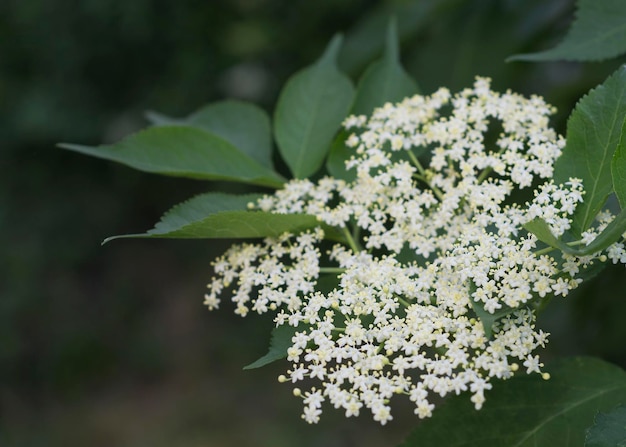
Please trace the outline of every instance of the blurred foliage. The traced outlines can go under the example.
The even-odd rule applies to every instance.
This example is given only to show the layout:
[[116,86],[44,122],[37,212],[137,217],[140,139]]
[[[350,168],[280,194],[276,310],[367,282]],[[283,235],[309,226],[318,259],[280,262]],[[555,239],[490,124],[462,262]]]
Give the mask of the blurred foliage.
[[[241,322],[228,307],[210,314],[202,306],[203,285],[210,277],[208,262],[228,245],[224,242],[119,241],[101,248],[99,242],[108,235],[146,230],[171,205],[208,189],[205,183],[160,178],[53,148],[58,141],[92,144],[114,141],[144,125],[143,114],[147,108],[180,117],[208,102],[229,97],[247,99],[267,108],[274,104],[278,90],[292,72],[315,61],[335,31],[346,31],[346,40],[339,64],[353,77],[381,53],[389,14],[397,15],[404,64],[427,94],[442,84],[454,91],[470,84],[475,75],[493,76],[495,88],[542,94],[560,110],[554,122],[562,132],[565,118],[579,97],[608,76],[625,58],[597,64],[503,62],[511,54],[544,50],[559,41],[570,22],[574,4],[567,0],[318,0],[224,0],[171,2],[164,0],[3,0],[0,4],[0,250],[0,444],[16,446],[142,445],[215,446],[271,445],[276,446],[394,445],[414,424],[412,412],[398,410],[393,424],[382,429],[366,417],[351,421],[329,411],[320,427],[309,427],[299,421],[300,404],[284,386],[273,385],[282,365],[246,373],[240,369],[264,352],[271,323],[262,317]],[[587,352],[626,366],[623,285],[623,269],[609,268],[575,296],[555,300],[542,319],[554,336],[548,356]],[[215,184],[216,191],[233,186]]]

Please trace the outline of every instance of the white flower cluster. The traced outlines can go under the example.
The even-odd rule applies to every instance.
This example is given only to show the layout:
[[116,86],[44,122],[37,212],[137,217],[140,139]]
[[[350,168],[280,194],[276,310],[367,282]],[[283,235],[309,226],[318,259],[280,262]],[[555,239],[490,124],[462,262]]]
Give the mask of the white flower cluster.
[[[569,228],[569,217],[584,194],[580,180],[572,179],[565,186],[552,184],[553,163],[560,154],[565,141],[547,126],[552,109],[540,98],[491,91],[488,79],[478,78],[473,87],[453,96],[444,88],[429,96],[417,96],[374,110],[372,117],[350,116],[343,125],[352,132],[345,144],[355,152],[346,165],[354,179],[294,180],[256,204],[259,209],[279,213],[305,213],[317,216],[320,222],[341,229],[346,239],[323,253],[320,248],[324,235],[322,229],[251,244],[235,245],[214,263],[216,277],[210,282],[206,302],[211,309],[218,306],[220,293],[233,283],[236,313],[277,311],[276,324],[297,327],[287,354],[292,366],[280,381],[318,381],[306,392],[294,389],[304,400],[304,420],[317,423],[325,400],[351,417],[366,407],[382,425],[392,419],[389,401],[396,393],[408,396],[420,418],[432,415],[432,395],[444,396],[469,391],[476,408],[481,408],[492,378],[507,379],[522,365],[527,373],[540,372],[541,363],[533,351],[546,343],[547,334],[535,328],[534,306],[547,295],[565,295],[578,285],[579,265],[593,263],[593,256],[582,260],[567,255],[558,263],[533,235],[523,230],[522,225],[540,215],[558,236]],[[318,279],[329,272],[337,275],[336,286],[327,294],[315,289]],[[530,202],[516,205],[512,193],[539,183]],[[626,258],[623,246],[610,252],[611,260]]]
[[258,313],[264,313],[284,305],[289,311],[298,312],[302,305],[302,297],[314,292],[319,274],[319,262],[320,252],[316,245],[323,239],[323,231],[319,230],[301,234],[296,237],[287,233],[275,240],[269,239],[263,244],[253,244],[233,245],[225,255],[213,263],[214,270],[217,275],[208,286],[210,291],[205,297],[205,303],[211,310],[219,307],[218,295],[237,278],[236,289],[233,293],[232,300],[236,305],[235,313],[245,317],[249,311],[249,303],[252,302],[252,310]]

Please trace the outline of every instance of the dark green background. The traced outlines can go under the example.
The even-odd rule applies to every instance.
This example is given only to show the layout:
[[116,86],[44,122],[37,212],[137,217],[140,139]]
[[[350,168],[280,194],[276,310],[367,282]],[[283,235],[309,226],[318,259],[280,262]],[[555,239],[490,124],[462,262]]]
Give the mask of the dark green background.
[[[571,19],[574,5],[568,0],[482,0],[382,1],[362,0],[222,0],[173,2],[164,0],[2,0],[0,10],[0,445],[17,446],[362,446],[395,445],[416,422],[408,405],[398,404],[393,422],[382,430],[367,414],[354,421],[328,408],[319,427],[309,427],[299,419],[300,401],[291,397],[290,387],[275,382],[285,363],[245,372],[240,369],[263,353],[272,323],[264,317],[235,318],[229,305],[210,313],[201,305],[205,284],[210,277],[210,260],[229,245],[224,241],[116,241],[101,248],[100,241],[108,235],[147,230],[169,206],[207,189],[232,190],[231,186],[157,177],[54,148],[56,141],[90,144],[114,141],[144,125],[143,112],[149,108],[171,115],[184,115],[207,102],[232,97],[251,100],[271,111],[279,89],[291,73],[314,60],[334,33],[341,30],[348,36],[340,64],[354,77],[380,52],[385,24],[390,14],[397,14],[405,65],[427,93],[444,84],[454,91],[469,85],[476,74],[493,76],[495,88],[542,94],[560,109],[554,123],[563,133],[565,117],[582,94],[608,76],[624,59],[592,64],[556,63],[504,63],[505,57],[518,52],[542,50],[559,41]],[[624,267],[610,267],[575,296],[555,300],[542,320],[554,336],[545,357],[575,353],[591,353],[626,366]]]

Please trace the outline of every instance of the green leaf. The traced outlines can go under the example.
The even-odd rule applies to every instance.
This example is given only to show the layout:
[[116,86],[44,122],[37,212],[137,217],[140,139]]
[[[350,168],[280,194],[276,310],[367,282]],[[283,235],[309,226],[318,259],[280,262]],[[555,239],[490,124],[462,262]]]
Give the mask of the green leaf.
[[470,299],[474,312],[479,320],[480,320],[482,325],[487,339],[492,339],[493,335],[493,325],[500,319],[519,309],[505,306],[493,313],[488,312],[484,307],[484,303],[474,300],[471,296],[476,290],[476,286],[472,281],[470,284]]
[[453,9],[459,7],[464,0],[422,0],[420,1],[379,2],[365,13],[361,17],[347,34],[346,39],[339,56],[339,64],[342,69],[351,74],[357,74],[362,71],[365,66],[382,52],[385,33],[388,28],[389,17],[397,17],[399,33],[402,39],[412,38],[427,25],[431,23],[437,23]]
[[211,192],[198,195],[176,205],[165,213],[155,227],[144,234],[117,236],[107,239],[106,241],[116,238],[125,237],[200,237],[195,235],[200,233],[206,224],[213,222],[225,213],[235,211],[246,211],[249,203],[256,201],[263,196],[259,194],[236,195],[221,193]]
[[555,163],[554,178],[557,184],[567,182],[570,177],[576,177],[582,179],[585,192],[583,203],[579,204],[573,217],[572,230],[575,237],[579,237],[582,232],[588,229],[605,203],[608,195],[614,190],[611,175],[611,162],[621,136],[622,125],[626,116],[626,66],[622,66],[602,84],[591,91],[581,99],[568,119],[567,128],[567,142],[562,154]]
[[622,234],[626,231],[626,209],[620,212],[605,228],[595,239],[588,244],[579,247],[571,246],[557,238],[552,233],[547,223],[542,218],[536,218],[529,222],[524,224],[524,228],[536,235],[539,240],[554,248],[561,250],[562,252],[577,256],[584,256],[596,253],[605,249],[622,238]]
[[295,178],[304,178],[313,174],[321,167],[335,135],[349,111],[354,95],[354,88],[350,79],[338,70],[336,64],[336,56],[341,44],[341,36],[336,36],[330,43],[321,58],[313,65],[297,73],[290,78],[280,94],[275,112],[274,131],[279,150]]
[[626,117],[622,124],[618,145],[613,157],[611,165],[611,172],[614,189],[619,202],[622,209],[626,209]]
[[236,100],[226,100],[207,105],[185,118],[181,119],[172,118],[153,112],[148,112],[146,116],[153,125],[169,125],[174,124],[187,125],[205,130],[222,138],[260,164],[268,168],[272,168],[271,156],[272,152],[271,131],[271,126],[269,117],[265,111],[253,104]]
[[387,102],[395,103],[409,96],[416,94],[419,90],[417,84],[406,72],[400,63],[396,21],[390,20],[387,32],[386,46],[382,58],[376,61],[369,66],[359,81],[355,101],[352,112],[358,115],[370,115],[374,108],[382,106]]
[[551,247],[559,249],[566,253],[570,253],[571,248],[564,242],[558,239],[552,232],[546,221],[540,218],[536,218],[523,225],[526,230],[534,234],[541,241]]
[[292,344],[292,338],[298,330],[302,330],[301,326],[295,327],[285,324],[274,328],[272,332],[269,350],[265,355],[242,369],[246,370],[259,368],[273,362],[287,357],[287,350]]
[[525,61],[551,61],[555,60],[578,61],[596,61],[614,57],[626,52],[626,2],[622,0],[578,0],[577,5],[577,16],[563,41],[554,48],[541,52],[515,55],[506,60],[511,61],[516,60]]
[[626,447],[626,405],[621,405],[607,413],[598,413],[595,419],[594,424],[587,432],[585,443],[585,447]]
[[145,113],[145,117],[151,125],[157,126],[172,125],[188,125],[187,118],[177,118],[162,114],[158,112],[152,111],[148,111]]
[[186,126],[169,125],[149,128],[128,137],[115,144],[96,147],[68,144],[60,144],[62,148],[121,163],[142,171],[171,176],[192,178],[206,180],[226,180],[272,187],[280,187],[285,181],[280,175],[258,163],[225,140],[204,130]]
[[611,222],[590,244],[580,249],[575,250],[572,254],[585,255],[592,254],[605,249],[622,238],[622,234],[626,231],[626,209],[623,209]]
[[[471,301],[472,307],[477,317],[483,326],[486,338],[490,340],[493,335],[493,325],[500,319],[519,309],[512,308],[505,306],[492,314],[484,309],[483,303],[476,301],[472,298]],[[475,287],[472,283],[472,286],[475,291]]]
[[441,447],[583,447],[585,434],[584,427],[590,426],[597,411],[605,411],[626,400],[626,373],[621,369],[598,359],[588,358],[570,358],[556,362],[545,369],[551,373],[551,380],[544,380],[537,374],[520,376],[506,381],[494,381],[492,390],[485,392],[486,401],[481,411],[476,411],[467,394],[452,397],[441,408],[435,408],[433,418],[421,422],[401,446],[408,447],[436,446]]
[[342,179],[346,181],[353,181],[356,177],[356,168],[347,171],[345,163],[356,152],[346,146],[345,141],[349,135],[348,131],[342,129],[338,134],[332,144],[326,163],[326,167],[330,175],[338,179]]
[[189,238],[248,238],[275,237],[287,232],[297,233],[320,225],[315,216],[300,214],[277,214],[259,211],[224,211],[190,223],[174,231],[164,233],[161,228],[147,233],[144,237]]
[[220,193],[205,193],[175,206],[164,215],[154,228],[144,233],[115,236],[105,239],[104,243],[114,239],[125,238],[179,238],[183,239],[204,238],[249,238],[276,237],[285,232],[291,232],[296,233],[319,226],[325,230],[327,239],[341,240],[340,233],[333,228],[320,223],[315,216],[303,214],[277,214],[268,212],[247,210],[248,203],[256,201],[260,196],[256,194],[242,195],[238,196]]

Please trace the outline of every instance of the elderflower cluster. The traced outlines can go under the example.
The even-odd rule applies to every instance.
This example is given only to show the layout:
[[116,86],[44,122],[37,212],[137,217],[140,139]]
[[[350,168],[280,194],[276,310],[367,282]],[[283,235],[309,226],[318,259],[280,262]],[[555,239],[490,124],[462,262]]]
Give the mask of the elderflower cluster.
[[[554,111],[540,98],[491,91],[488,79],[478,78],[473,87],[453,96],[444,88],[429,96],[416,96],[376,109],[370,117],[352,115],[343,124],[350,134],[345,143],[354,155],[346,162],[347,180],[327,177],[318,181],[294,180],[256,204],[257,209],[277,213],[305,213],[318,217],[320,229],[233,246],[214,263],[215,274],[205,298],[209,308],[216,308],[223,290],[231,286],[237,313],[276,311],[276,326],[290,325],[294,333],[286,356],[292,367],[279,380],[305,384],[309,390],[294,389],[304,402],[303,418],[312,424],[319,420],[324,401],[354,417],[366,407],[382,425],[392,419],[390,400],[394,395],[406,395],[415,405],[415,413],[421,418],[431,416],[434,397],[469,392],[476,409],[480,409],[493,379],[509,379],[520,367],[528,373],[541,372],[541,363],[534,351],[546,343],[548,335],[535,327],[535,307],[545,296],[566,295],[580,283],[579,272],[599,258],[599,254],[582,259],[565,255],[558,260],[522,225],[538,216],[546,221],[556,236],[568,231],[572,214],[583,196],[583,184],[575,178],[560,186],[552,183],[553,165],[565,143],[548,125],[548,116]],[[626,260],[624,245],[615,245],[607,253],[614,262]],[[534,195],[518,204],[516,191],[530,191],[534,184]],[[322,241],[329,226],[335,229],[334,243]],[[329,289],[320,287],[320,280],[336,278]]]

